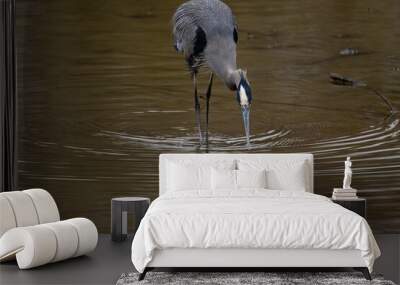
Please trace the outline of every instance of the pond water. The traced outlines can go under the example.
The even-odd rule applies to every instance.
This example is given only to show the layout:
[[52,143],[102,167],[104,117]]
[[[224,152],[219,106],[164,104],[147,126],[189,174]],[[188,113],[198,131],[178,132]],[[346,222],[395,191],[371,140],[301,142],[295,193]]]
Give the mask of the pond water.
[[[170,18],[181,1],[133,1],[17,0],[17,22],[19,121],[19,188],[42,187],[53,193],[63,217],[85,216],[92,219],[102,232],[110,231],[110,198],[117,196],[146,196],[154,199],[158,193],[158,154],[168,152],[310,152],[315,155],[315,193],[330,195],[332,188],[341,185],[345,157],[351,155],[353,162],[353,186],[359,190],[361,196],[368,198],[368,220],[376,232],[400,232],[400,115],[396,110],[400,108],[400,1],[313,1],[227,1],[235,13],[239,27],[238,65],[247,70],[253,93],[251,117],[251,146],[246,146],[240,112],[234,93],[225,88],[220,80],[215,80],[210,110],[210,137],[208,146],[199,146],[195,124],[192,84],[182,56],[173,51]],[[360,84],[346,86],[331,84],[330,73],[335,73],[357,80]],[[200,76],[200,93],[204,94],[209,74],[205,70]],[[394,109],[389,107],[376,92],[386,97]]]

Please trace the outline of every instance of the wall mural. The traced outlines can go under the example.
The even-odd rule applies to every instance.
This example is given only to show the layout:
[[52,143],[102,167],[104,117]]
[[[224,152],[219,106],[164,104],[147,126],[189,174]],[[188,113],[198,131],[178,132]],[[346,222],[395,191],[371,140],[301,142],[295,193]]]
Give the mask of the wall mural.
[[[181,56],[173,48],[171,16],[182,1],[130,1],[22,0],[17,2],[17,21],[19,120],[19,188],[40,187],[48,189],[56,199],[63,217],[88,216],[104,233],[110,230],[110,198],[123,195],[156,197],[158,192],[158,154],[165,152],[310,152],[315,155],[315,193],[331,195],[333,187],[341,187],[346,156],[352,156],[353,179],[352,186],[359,189],[359,195],[368,198],[368,220],[376,232],[400,232],[400,130],[398,110],[400,106],[400,31],[400,1],[327,1],[318,5],[313,1],[227,1],[235,13],[238,24],[238,66],[246,67],[252,93],[250,146],[246,144],[242,119],[235,92],[229,91],[218,77],[214,77],[211,101],[208,144],[200,144],[194,116],[193,89],[190,73]],[[200,103],[204,111],[209,72],[200,72],[198,76]]]

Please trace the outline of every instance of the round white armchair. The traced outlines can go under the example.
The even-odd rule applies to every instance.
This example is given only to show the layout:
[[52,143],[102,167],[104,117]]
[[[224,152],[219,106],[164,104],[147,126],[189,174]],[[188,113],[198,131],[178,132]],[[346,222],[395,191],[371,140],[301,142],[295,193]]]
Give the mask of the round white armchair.
[[42,189],[30,189],[23,191],[17,191],[0,193],[0,262],[16,258],[18,265],[20,269],[26,269],[86,254],[95,249],[98,241],[98,233],[96,227],[93,222],[85,218],[77,218],[61,221],[56,203],[50,194],[46,191]]

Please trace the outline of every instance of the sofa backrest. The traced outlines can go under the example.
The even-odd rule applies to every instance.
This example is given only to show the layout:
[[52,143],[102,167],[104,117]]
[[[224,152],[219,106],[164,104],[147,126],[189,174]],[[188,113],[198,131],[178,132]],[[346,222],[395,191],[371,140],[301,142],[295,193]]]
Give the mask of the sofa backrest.
[[55,222],[60,220],[59,212],[56,203],[50,194],[46,191],[42,189],[28,189],[30,190],[5,192],[0,193],[0,237],[7,231],[12,228],[19,227],[29,226],[46,223]]
[[[168,165],[172,162],[190,164],[197,166],[214,165],[212,164],[218,161],[231,161],[238,165],[242,162],[262,162],[272,166],[275,164],[277,165],[285,162],[292,164],[300,163],[304,162],[304,175],[307,183],[304,190],[313,193],[313,155],[305,153],[266,154],[239,154],[233,153],[229,154],[213,153],[205,153],[203,154],[161,154],[159,160],[159,195],[161,195],[167,191],[168,179]],[[285,179],[285,175],[283,175],[278,179]]]

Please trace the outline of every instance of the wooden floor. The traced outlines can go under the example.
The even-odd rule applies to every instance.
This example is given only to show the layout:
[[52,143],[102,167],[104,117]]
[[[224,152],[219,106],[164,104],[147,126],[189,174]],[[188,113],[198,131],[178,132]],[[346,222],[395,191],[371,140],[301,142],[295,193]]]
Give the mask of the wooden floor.
[[[130,253],[131,240],[119,243],[112,242],[109,235],[101,234],[99,237],[99,242],[96,250],[88,256],[84,256],[28,270],[19,270],[15,262],[4,263],[0,265],[0,285],[27,284],[39,285],[50,284],[115,284],[119,277],[122,273],[135,271],[131,262]],[[375,272],[384,274],[385,278],[393,281],[399,284],[400,260],[400,235],[375,235],[383,254],[377,261],[375,265]]]

